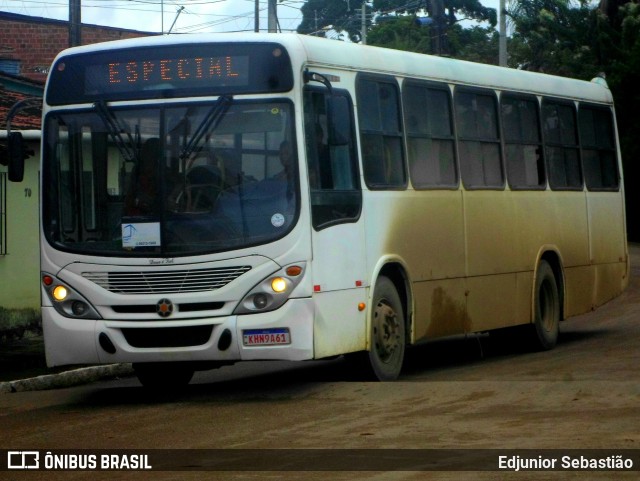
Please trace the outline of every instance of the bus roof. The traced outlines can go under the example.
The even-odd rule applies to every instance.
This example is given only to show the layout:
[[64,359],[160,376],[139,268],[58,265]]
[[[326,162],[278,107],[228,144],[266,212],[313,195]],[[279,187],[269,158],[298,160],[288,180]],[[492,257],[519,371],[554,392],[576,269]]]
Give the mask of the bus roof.
[[68,49],[62,52],[58,56],[107,50],[117,48],[130,48],[148,46],[159,47],[178,44],[198,44],[210,42],[277,42],[287,48],[294,64],[309,65],[319,68],[335,69],[410,77],[473,86],[576,99],[602,103],[612,103],[612,95],[605,82],[586,81],[454,59],[339,41],[292,33],[279,34],[259,33],[222,33],[214,34],[153,36],[107,42]]

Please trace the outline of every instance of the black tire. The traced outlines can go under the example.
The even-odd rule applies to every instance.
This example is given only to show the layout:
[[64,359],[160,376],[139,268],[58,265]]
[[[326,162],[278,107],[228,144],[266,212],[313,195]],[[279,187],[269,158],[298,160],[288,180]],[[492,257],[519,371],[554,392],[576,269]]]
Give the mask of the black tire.
[[382,275],[377,281],[374,289],[371,312],[370,347],[368,358],[370,369],[374,379],[381,381],[392,381],[398,378],[402,368],[406,346],[406,324],[403,306],[395,286],[391,280]]
[[133,368],[138,379],[143,386],[150,389],[161,391],[170,391],[188,385],[194,374],[195,370],[187,364],[179,363],[134,363]]
[[539,265],[535,280],[534,319],[533,325],[531,326],[533,347],[539,350],[549,350],[555,347],[558,338],[561,315],[560,292],[559,294],[558,283],[553,270],[547,261],[542,260]]

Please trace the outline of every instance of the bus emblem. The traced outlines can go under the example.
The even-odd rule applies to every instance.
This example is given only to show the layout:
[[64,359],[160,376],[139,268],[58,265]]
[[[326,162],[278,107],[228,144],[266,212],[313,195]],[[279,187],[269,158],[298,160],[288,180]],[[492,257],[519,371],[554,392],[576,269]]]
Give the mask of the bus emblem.
[[172,302],[168,299],[161,299],[156,306],[156,310],[157,314],[161,317],[169,317],[173,312],[174,307]]

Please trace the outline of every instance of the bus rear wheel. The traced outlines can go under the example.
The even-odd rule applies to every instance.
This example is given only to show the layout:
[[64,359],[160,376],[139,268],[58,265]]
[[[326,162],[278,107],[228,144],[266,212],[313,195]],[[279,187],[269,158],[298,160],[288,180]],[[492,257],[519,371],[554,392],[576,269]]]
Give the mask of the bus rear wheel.
[[559,324],[561,316],[560,295],[556,278],[552,268],[547,261],[542,260],[539,265],[535,283],[535,288],[534,321],[531,327],[532,333],[531,337],[535,347],[540,350],[549,350],[556,346],[559,332]]
[[397,379],[400,374],[403,365],[406,343],[404,309],[396,288],[392,281],[388,277],[381,276],[376,283],[374,290],[371,318],[370,349],[368,353],[368,359],[373,376],[379,381],[391,381]]
[[187,364],[179,363],[134,363],[133,368],[138,379],[143,386],[150,389],[161,391],[168,391],[188,385],[194,374],[195,370]]

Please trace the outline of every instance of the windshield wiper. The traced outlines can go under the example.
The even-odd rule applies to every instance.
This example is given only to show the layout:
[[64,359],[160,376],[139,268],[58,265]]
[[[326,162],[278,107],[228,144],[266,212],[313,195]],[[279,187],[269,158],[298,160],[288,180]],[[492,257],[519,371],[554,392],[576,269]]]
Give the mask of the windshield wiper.
[[109,134],[116,145],[125,161],[132,162],[136,161],[135,144],[134,140],[126,124],[122,123],[108,107],[105,101],[101,100],[94,104],[97,113],[107,129]]
[[196,150],[200,150],[199,145],[202,139],[206,134],[215,130],[233,102],[233,97],[229,95],[225,95],[220,97],[206,114],[192,136],[188,144],[185,146],[180,155],[180,159],[184,160],[190,157]]

